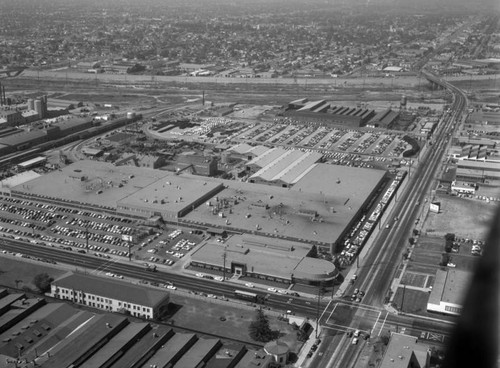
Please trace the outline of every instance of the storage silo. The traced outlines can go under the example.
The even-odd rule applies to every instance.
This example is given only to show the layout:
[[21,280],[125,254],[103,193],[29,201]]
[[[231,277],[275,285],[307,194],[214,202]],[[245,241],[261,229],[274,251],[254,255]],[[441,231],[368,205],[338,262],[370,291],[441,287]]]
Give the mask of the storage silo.
[[406,107],[407,103],[407,99],[406,95],[402,95],[400,104],[401,104],[402,107]]
[[34,109],[37,113],[39,118],[42,119],[43,117],[43,112],[42,101],[38,99],[34,101]]

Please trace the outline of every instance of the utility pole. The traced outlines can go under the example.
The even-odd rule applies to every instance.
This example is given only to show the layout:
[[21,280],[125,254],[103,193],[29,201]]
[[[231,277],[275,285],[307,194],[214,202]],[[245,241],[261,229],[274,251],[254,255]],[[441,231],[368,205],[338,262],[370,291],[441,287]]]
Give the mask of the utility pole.
[[318,339],[319,318],[319,314],[320,302],[322,287],[322,282],[320,282],[318,290],[317,304],[316,317],[316,325],[315,334],[315,338]]
[[227,256],[226,252],[226,248],[225,247],[223,254],[223,279],[222,281],[224,282],[226,278],[226,260]]
[[86,237],[85,235],[86,241],[86,248],[88,251],[89,247],[88,241],[89,239],[89,234],[88,227],[89,229],[89,225],[88,222],[85,226],[85,233]]
[[403,291],[401,304],[400,309],[402,313],[403,311],[404,301],[406,286],[407,285],[403,284]]

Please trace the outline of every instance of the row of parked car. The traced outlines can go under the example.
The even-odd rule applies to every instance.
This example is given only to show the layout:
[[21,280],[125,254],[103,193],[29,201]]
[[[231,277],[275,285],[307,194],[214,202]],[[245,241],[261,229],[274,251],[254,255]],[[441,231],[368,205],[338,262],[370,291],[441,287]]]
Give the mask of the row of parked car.
[[66,225],[73,226],[78,226],[83,228],[90,229],[96,231],[104,231],[109,233],[120,234],[125,234],[127,235],[132,233],[133,229],[128,226],[119,225],[106,222],[98,222],[91,220],[84,220],[76,217],[67,221],[66,220]]
[[82,229],[69,228],[67,227],[57,225],[50,230],[58,235],[79,239],[100,243],[116,246],[128,247],[128,243],[124,241],[119,237],[108,235],[104,233],[88,232],[86,230]]

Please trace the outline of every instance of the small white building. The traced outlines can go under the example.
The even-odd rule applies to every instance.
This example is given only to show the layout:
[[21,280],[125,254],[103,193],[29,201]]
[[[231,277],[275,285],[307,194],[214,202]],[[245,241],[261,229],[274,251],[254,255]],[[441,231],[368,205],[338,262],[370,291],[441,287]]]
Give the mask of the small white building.
[[169,294],[164,291],[128,283],[112,278],[106,278],[85,274],[73,273],[52,282],[51,286],[51,290],[48,296],[65,300],[110,312],[118,312],[132,315],[139,318],[154,319],[159,317],[168,306],[169,300]]

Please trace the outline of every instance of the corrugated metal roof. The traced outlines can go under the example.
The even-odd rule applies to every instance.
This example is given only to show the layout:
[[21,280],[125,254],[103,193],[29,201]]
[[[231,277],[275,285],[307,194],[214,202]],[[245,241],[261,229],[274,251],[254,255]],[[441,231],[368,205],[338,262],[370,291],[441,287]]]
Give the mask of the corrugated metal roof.
[[268,165],[283,154],[286,150],[282,148],[278,147],[270,149],[263,154],[257,157],[249,162],[248,165],[255,165],[258,167],[262,168]]
[[271,180],[279,180],[285,183],[289,184],[293,184],[298,180],[307,172],[312,168],[312,165],[319,161],[323,155],[317,152],[308,152],[301,157],[293,163],[283,170]]
[[312,101],[308,103],[303,107],[297,110],[298,111],[306,111],[311,110],[325,103],[325,100],[320,100],[316,101]]

